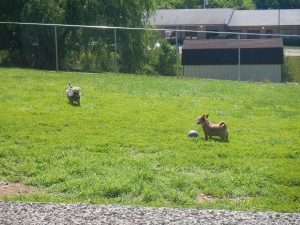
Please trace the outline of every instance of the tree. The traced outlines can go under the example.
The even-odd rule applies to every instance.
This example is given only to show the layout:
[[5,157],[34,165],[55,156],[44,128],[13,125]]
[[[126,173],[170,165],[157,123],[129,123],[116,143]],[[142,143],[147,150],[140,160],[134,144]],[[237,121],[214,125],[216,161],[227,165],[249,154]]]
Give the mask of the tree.
[[[279,7],[283,9],[293,9],[300,8],[300,0],[208,0],[207,8],[223,8],[246,9],[278,9]],[[199,8],[203,8],[204,0],[164,0],[166,1],[161,1],[156,4],[158,9],[177,9],[190,8],[194,9]]]
[[254,4],[256,5],[257,9],[280,9],[278,8],[285,9],[295,9],[300,8],[300,0],[253,0]]
[[279,3],[280,3],[280,7],[283,9],[300,9],[300,0],[280,0]]
[[[146,27],[149,16],[155,10],[155,0],[133,0],[129,1],[111,0],[49,0],[45,1],[39,0],[19,0],[15,1],[1,0],[1,9],[2,17],[7,17],[5,21],[14,21],[14,18],[7,15],[19,15],[18,22],[47,23],[78,25],[102,25],[124,27]],[[45,65],[47,69],[54,69],[54,53],[54,28],[42,26],[23,26],[17,38],[22,44],[18,46],[23,64],[23,66],[31,66],[39,68]],[[93,31],[85,29],[83,32],[82,28],[62,27],[58,27],[57,34],[60,63],[70,51],[75,51],[79,52],[86,48],[91,38],[96,38],[109,45],[113,42],[113,35],[108,36],[109,31]],[[139,65],[142,61],[143,57],[134,58],[131,44],[135,39],[134,48],[134,54],[142,55],[146,44],[141,41],[145,32],[127,32],[124,30],[118,36],[118,45],[122,47],[119,52],[126,62],[133,66],[123,68],[125,72],[135,72]],[[14,8],[13,5],[19,3],[18,7]],[[6,26],[6,34],[9,34]],[[124,38],[128,33],[128,38]],[[77,46],[80,42],[80,47]],[[130,61],[131,59],[136,61]]]
[[255,9],[256,7],[252,0],[209,0],[209,4],[208,8],[226,8],[243,9]]
[[152,54],[155,56],[154,64],[153,66],[155,71],[159,74],[167,76],[172,76],[176,75],[176,51],[177,49],[173,46],[165,39],[160,39],[159,42],[160,43],[160,47],[154,49]]
[[[244,9],[255,9],[256,7],[252,0],[208,0],[208,5],[206,5],[206,8],[225,8]],[[204,0],[168,0],[164,1],[161,1],[157,6],[158,9],[182,9],[187,8],[192,9],[203,8],[204,6]]]
[[156,6],[158,10],[159,9],[185,9],[185,8],[189,9],[193,9],[202,8],[203,6],[203,0],[168,0],[164,1],[159,1]]
[[[21,15],[22,9],[24,5],[25,0],[17,0],[13,1],[7,0],[0,0],[0,21],[9,22],[11,21],[16,22],[20,22],[21,20]],[[20,32],[20,27],[15,25],[0,25],[0,49],[8,49],[13,50],[17,49],[20,44],[18,39]]]
[[278,1],[276,0],[253,0],[254,4],[255,4],[257,9],[277,9],[278,7]]

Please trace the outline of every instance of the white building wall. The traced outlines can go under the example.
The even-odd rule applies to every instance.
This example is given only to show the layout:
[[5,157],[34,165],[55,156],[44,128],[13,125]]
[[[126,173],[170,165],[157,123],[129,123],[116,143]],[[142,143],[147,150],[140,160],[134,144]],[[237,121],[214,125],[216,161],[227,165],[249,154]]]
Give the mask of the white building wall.
[[[189,77],[195,77],[211,79],[232,80],[239,80],[238,69],[239,69],[238,65],[185,65],[183,69],[184,76]],[[263,65],[240,65],[240,81],[247,81],[260,82],[264,81],[277,82],[281,82],[281,64],[267,64]]]

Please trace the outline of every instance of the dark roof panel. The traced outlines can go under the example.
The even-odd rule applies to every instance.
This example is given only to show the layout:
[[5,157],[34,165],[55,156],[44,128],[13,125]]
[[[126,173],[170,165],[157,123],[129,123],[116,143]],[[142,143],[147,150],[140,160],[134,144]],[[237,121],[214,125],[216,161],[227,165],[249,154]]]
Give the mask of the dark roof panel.
[[[238,61],[238,39],[219,39],[217,40],[185,40],[183,44],[182,51],[182,65],[237,65]],[[276,38],[278,39],[240,39],[240,51],[241,61],[240,61],[242,65],[265,64],[283,64],[283,46],[282,39]]]

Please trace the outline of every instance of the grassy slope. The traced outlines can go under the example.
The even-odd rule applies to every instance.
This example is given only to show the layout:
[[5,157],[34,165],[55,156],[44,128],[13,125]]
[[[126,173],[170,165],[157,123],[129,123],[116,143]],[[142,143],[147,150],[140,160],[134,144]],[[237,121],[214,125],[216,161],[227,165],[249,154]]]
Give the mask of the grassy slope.
[[[0,90],[0,144],[0,180],[17,181],[47,190],[49,194],[36,194],[26,197],[14,197],[9,200],[65,202],[85,202],[90,203],[193,207],[219,209],[300,212],[300,143],[299,132],[300,86],[294,85],[263,83],[243,83],[223,81],[128,75],[102,74],[84,74],[0,68],[1,85]],[[205,142],[201,128],[195,124],[195,117],[208,112],[212,121],[227,120],[229,127],[229,143],[221,143],[217,137]],[[82,107],[70,106],[64,93],[69,80],[82,88]],[[201,193],[211,195],[215,201],[197,202]],[[199,138],[187,138],[187,132],[192,129],[199,130]]]

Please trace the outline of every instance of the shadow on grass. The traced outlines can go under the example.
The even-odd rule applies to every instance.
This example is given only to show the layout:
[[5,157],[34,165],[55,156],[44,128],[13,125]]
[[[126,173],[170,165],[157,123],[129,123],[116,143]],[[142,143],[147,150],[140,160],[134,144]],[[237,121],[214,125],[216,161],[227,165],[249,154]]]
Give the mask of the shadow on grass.
[[206,138],[203,138],[203,141],[211,141],[223,143],[228,143],[231,141],[227,140],[229,141],[224,141],[221,139],[216,137],[212,137],[207,140],[204,139]]

